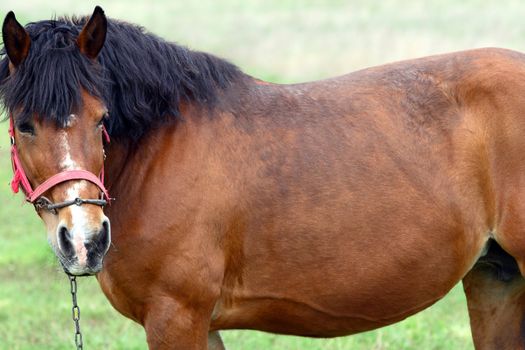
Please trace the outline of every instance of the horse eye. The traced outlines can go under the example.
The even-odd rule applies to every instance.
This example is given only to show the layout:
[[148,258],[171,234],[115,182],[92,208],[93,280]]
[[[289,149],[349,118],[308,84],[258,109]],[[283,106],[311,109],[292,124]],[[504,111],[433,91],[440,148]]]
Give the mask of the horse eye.
[[33,126],[31,123],[27,122],[24,122],[18,125],[18,130],[22,133],[34,135],[35,131]]
[[110,113],[106,112],[99,121],[97,125],[99,127],[101,127],[103,125],[104,121],[108,119],[109,118],[109,114]]

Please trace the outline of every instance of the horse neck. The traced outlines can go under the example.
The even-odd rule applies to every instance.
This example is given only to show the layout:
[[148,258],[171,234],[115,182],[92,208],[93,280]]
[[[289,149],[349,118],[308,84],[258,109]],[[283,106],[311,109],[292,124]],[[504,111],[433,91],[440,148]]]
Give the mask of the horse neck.
[[[183,119],[179,120],[175,118],[173,122],[152,129],[146,133],[137,141],[132,141],[128,139],[112,139],[107,151],[106,168],[106,185],[110,192],[110,196],[116,198],[114,207],[119,207],[122,201],[135,196],[152,181],[167,184],[171,181],[179,163],[179,158],[189,154],[192,149],[199,148],[201,143],[210,138],[210,133],[218,124],[222,123],[220,114],[214,110],[196,105],[189,104],[179,106]],[[213,116],[207,114],[218,114]]]
[[124,198],[131,194],[133,185],[139,185],[144,179],[148,170],[154,162],[159,161],[166,152],[166,141],[173,137],[176,127],[177,126],[173,125],[160,128],[149,132],[142,137],[139,141],[134,141],[127,139],[120,139],[112,140],[106,152],[107,156],[105,163],[106,180],[105,180],[107,188],[111,191],[110,196],[117,199],[114,204],[117,204],[119,198]]
[[[174,159],[163,159],[183,154],[187,147],[195,147],[195,142],[209,140],[213,137],[214,130],[227,128],[231,128],[232,116],[246,114],[245,108],[260,104],[260,98],[255,91],[261,86],[265,86],[267,90],[271,90],[274,85],[257,80],[245,75],[226,90],[220,92],[214,107],[204,106],[194,102],[186,102],[179,104],[180,118],[173,117],[173,121],[152,129],[145,133],[137,142],[124,138],[118,138],[112,139],[107,150],[106,171],[106,185],[112,191],[110,195],[115,197],[122,195],[121,191],[129,191],[120,185],[124,182],[129,183],[137,181],[141,181],[140,177],[153,162],[164,161],[174,163]],[[147,174],[152,177],[157,174]]]

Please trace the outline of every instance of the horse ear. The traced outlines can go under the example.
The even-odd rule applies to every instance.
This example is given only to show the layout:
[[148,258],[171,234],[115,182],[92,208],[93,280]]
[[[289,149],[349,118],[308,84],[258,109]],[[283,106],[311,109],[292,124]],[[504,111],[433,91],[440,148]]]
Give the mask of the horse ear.
[[2,37],[6,53],[10,61],[15,67],[19,66],[28,55],[31,42],[30,36],[23,27],[16,19],[14,14],[11,10],[5,17],[2,28]]
[[89,58],[94,59],[97,57],[104,44],[107,31],[107,20],[102,7],[96,6],[92,15],[88,22],[84,26],[77,39],[77,44],[81,52]]

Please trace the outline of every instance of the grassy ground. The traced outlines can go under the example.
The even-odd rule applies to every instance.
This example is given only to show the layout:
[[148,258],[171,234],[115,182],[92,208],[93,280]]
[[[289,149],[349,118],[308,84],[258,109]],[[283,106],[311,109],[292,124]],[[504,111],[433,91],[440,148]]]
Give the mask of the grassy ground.
[[[525,50],[524,2],[520,0],[483,1],[479,0],[456,1],[450,0],[413,1],[389,0],[324,1],[258,0],[209,0],[189,2],[180,0],[144,1],[125,0],[101,1],[96,2],[103,6],[109,16],[139,23],[161,36],[195,48],[212,52],[232,60],[250,74],[276,82],[296,82],[337,75],[360,68],[406,58],[482,46],[497,46]],[[59,270],[47,245],[43,227],[30,207],[22,204],[22,198],[11,194],[7,185],[10,173],[7,137],[0,138],[0,254],[0,349],[67,349],[72,347],[72,328],[67,280]],[[231,331],[222,333],[229,349],[472,349],[464,296],[457,286],[446,298],[429,309],[396,325],[356,336],[325,340],[270,335],[252,331]],[[146,349],[143,329],[113,311],[93,279],[82,279],[79,286],[86,349]],[[1,0],[0,16],[13,9],[22,23],[63,14],[88,14],[96,4],[91,1],[29,1]],[[6,123],[0,125],[0,135],[5,135]]]

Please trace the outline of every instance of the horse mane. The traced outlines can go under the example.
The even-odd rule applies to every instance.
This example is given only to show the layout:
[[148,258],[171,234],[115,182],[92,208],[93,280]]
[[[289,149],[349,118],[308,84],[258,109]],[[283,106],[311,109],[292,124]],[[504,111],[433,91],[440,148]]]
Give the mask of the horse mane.
[[81,89],[105,101],[111,115],[106,126],[112,136],[129,138],[137,141],[147,130],[172,120],[182,118],[179,108],[180,102],[193,101],[209,108],[215,104],[219,91],[225,89],[244,74],[235,65],[209,54],[190,50],[146,32],[144,28],[117,20],[109,20],[106,41],[98,57],[99,64],[95,63],[80,53],[75,40],[88,18],[63,18],[29,23],[26,28],[32,40],[29,54],[13,75],[9,75],[8,59],[4,48],[0,53],[0,98],[7,112],[17,111],[22,113],[17,117],[17,124],[26,121],[35,113],[42,118],[52,119],[59,127],[66,126],[69,115],[81,105]]

